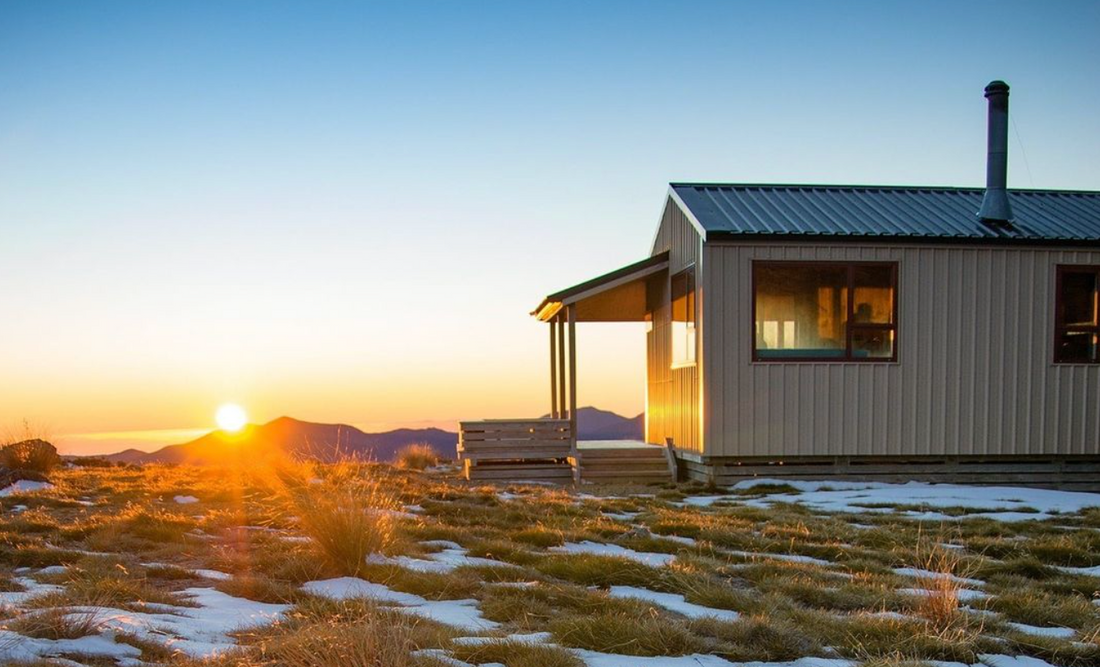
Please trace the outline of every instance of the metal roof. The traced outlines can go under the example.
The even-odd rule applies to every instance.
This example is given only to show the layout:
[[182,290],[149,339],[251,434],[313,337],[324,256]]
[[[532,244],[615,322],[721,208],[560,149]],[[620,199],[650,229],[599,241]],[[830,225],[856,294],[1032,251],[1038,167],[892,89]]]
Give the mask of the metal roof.
[[669,191],[693,221],[704,230],[707,241],[764,238],[901,241],[954,243],[959,242],[1039,244],[1100,245],[1100,191],[1010,190],[1008,195],[1016,218],[1008,225],[992,225],[976,217],[985,189],[928,187],[672,183]]

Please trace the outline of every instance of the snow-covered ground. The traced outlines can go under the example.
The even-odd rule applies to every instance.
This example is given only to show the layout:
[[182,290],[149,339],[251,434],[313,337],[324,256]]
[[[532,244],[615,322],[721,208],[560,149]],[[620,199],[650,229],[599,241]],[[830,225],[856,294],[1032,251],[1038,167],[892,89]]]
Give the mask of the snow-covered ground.
[[[601,495],[598,489],[563,497],[568,491],[551,491],[582,520],[554,528],[567,534],[568,542],[544,549],[523,543],[525,554],[589,554],[621,558],[657,568],[656,578],[707,565],[708,560],[721,563],[721,577],[754,569],[816,569],[817,576],[855,577],[842,558],[835,563],[820,556],[832,551],[800,549],[769,536],[770,521],[754,519],[732,525],[733,541],[711,543],[710,523],[691,533],[674,521],[693,527],[700,514],[718,523],[733,512],[718,509],[733,506],[769,509],[777,503],[796,503],[821,513],[892,515],[912,530],[919,528],[904,520],[962,521],[979,516],[1005,522],[1006,540],[1024,540],[1033,534],[1096,530],[1065,519],[1081,510],[1100,506],[1099,494],[1015,488],[907,483],[819,482],[761,479],[740,483],[725,492],[669,500],[649,494]],[[72,640],[33,639],[0,629],[0,662],[72,655],[104,658],[123,667],[138,667],[141,650],[116,640],[123,632],[194,657],[214,656],[235,647],[233,630],[278,622],[291,606],[252,601],[206,587],[234,578],[230,573],[198,565],[222,566],[220,561],[195,558],[171,566],[209,582],[177,592],[196,606],[148,604],[139,611],[109,607],[70,607],[69,614],[96,618],[97,634]],[[517,628],[485,617],[479,600],[492,585],[525,589],[547,585],[543,575],[532,573],[543,582],[482,582],[462,599],[434,600],[355,577],[341,577],[311,581],[301,586],[302,592],[335,600],[364,598],[401,613],[429,619],[473,635],[455,640],[460,645],[504,640],[557,647],[550,632],[514,633]],[[891,567],[908,561],[899,560],[882,569],[893,595],[923,596],[935,593],[921,588],[932,581],[950,580],[967,612],[995,617],[1018,632],[1055,641],[1084,642],[1087,635],[1080,622],[1065,621],[1075,627],[1044,627],[1014,621],[1042,622],[1042,618],[1015,618],[984,601],[1006,594],[1001,583],[914,567]],[[853,667],[851,660],[808,657],[785,663],[734,663],[713,655],[640,657],[569,648],[587,667]],[[644,601],[669,622],[709,618],[736,624],[741,618],[739,612],[692,603],[682,594],[663,591],[665,578],[651,583],[590,588],[589,594]],[[526,578],[517,565],[469,555],[467,548],[453,540],[428,540],[412,554],[368,557],[368,563],[402,567],[407,571],[445,575],[465,566],[508,568]],[[68,565],[12,570],[9,580],[17,590],[0,592],[0,607],[15,615],[40,613],[24,602],[35,596],[63,591],[61,575],[80,564],[74,560]],[[155,496],[154,501],[181,515],[201,520],[217,501],[199,486],[176,486],[200,495]],[[307,546],[312,540],[289,522],[278,527],[233,526],[235,533]],[[90,557],[117,557],[121,554],[81,549],[86,546],[108,550],[111,545],[42,537],[40,546]],[[438,522],[436,499],[427,497],[390,514],[401,521]],[[1060,562],[1091,566],[1052,565],[1063,573],[1100,577],[1100,561],[1079,553]],[[980,667],[1052,667],[1038,658],[982,655]],[[976,549],[967,550],[966,532],[954,526],[959,535],[935,535],[935,541],[962,558],[975,557]],[[198,523],[186,533],[190,541],[203,544],[223,539],[217,527]],[[45,492],[55,487],[39,482],[18,482],[0,491],[0,497]],[[528,503],[545,490],[530,488],[498,492],[497,499],[506,503]],[[856,614],[916,622],[906,606],[896,605],[903,611],[863,610]],[[660,546],[681,555],[628,548],[646,542],[629,540],[640,535],[668,542]],[[849,535],[828,543],[832,547],[868,547]],[[463,666],[442,649],[428,650],[445,661]],[[1009,526],[1014,521],[1050,521],[1045,526]],[[459,531],[438,533],[470,545]],[[759,495],[750,492],[763,485],[784,485],[794,492],[761,487]],[[682,514],[658,526],[657,520],[674,513]],[[820,518],[803,512],[808,526]],[[651,533],[680,531],[697,537]],[[738,551],[722,544],[762,550]],[[859,518],[865,523],[880,523],[880,519]],[[194,508],[173,508],[202,502]],[[936,667],[965,667],[941,663]]]
[[675,555],[665,553],[647,552],[641,552],[613,544],[595,542],[586,540],[578,543],[567,543],[550,549],[550,552],[572,554],[587,554],[618,557],[632,560],[655,567],[669,564],[675,559]]
[[467,631],[473,632],[497,629],[499,624],[484,618],[479,610],[477,600],[470,599],[460,600],[440,600],[434,601],[412,594],[393,590],[381,584],[373,583],[351,577],[340,578],[308,582],[303,587],[304,591],[336,600],[360,598],[370,599],[380,604],[391,606],[398,611],[423,617]]
[[644,600],[689,618],[697,618],[712,617],[721,620],[737,620],[741,615],[734,611],[707,607],[687,602],[684,595],[657,592],[646,589],[629,586],[610,586],[609,595],[615,597],[631,598]]
[[[1044,520],[1064,514],[1071,514],[1090,507],[1100,507],[1100,494],[1016,487],[995,487],[913,482],[898,484],[875,482],[813,481],[767,479],[763,478],[739,482],[731,488],[742,491],[765,485],[784,485],[795,489],[800,493],[772,493],[757,497],[748,497],[732,494],[696,496],[685,499],[687,505],[705,507],[720,501],[737,501],[746,505],[766,508],[776,502],[786,502],[806,505],[818,510],[843,513],[887,513],[895,510],[884,505],[920,506],[930,508],[964,508],[974,511],[961,518],[983,517],[1004,521]],[[949,520],[957,517],[933,511],[907,512],[914,518],[933,520]]]
[[39,482],[27,480],[20,480],[0,489],[0,497],[5,497],[13,495],[35,493],[53,488],[53,485],[47,482]]

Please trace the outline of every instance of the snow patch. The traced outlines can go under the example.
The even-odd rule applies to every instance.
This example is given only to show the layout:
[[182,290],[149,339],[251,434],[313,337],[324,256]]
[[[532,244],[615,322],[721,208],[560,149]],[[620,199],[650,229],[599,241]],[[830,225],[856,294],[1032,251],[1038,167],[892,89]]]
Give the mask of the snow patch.
[[1053,665],[1041,659],[1027,656],[1012,656],[983,654],[979,656],[979,660],[990,667],[1053,667]]
[[1088,567],[1078,567],[1056,566],[1054,567],[1063,572],[1071,574],[1098,577],[1100,577],[1100,566]]
[[505,637],[460,637],[453,639],[453,643],[463,645],[479,645],[506,641],[530,645],[547,644],[551,643],[552,638],[552,634],[548,632],[536,632],[532,633],[511,634]]
[[1070,628],[1052,627],[1042,627],[1020,623],[1010,622],[1007,624],[1014,629],[1026,634],[1032,635],[1066,639],[1071,639],[1077,634],[1075,630]]
[[697,654],[673,657],[669,656],[642,657],[603,653],[585,650],[574,650],[573,653],[589,667],[853,667],[856,663],[848,660],[808,657],[789,662],[772,663],[762,662],[747,662],[735,663],[713,655]]
[[126,632],[197,658],[210,657],[232,649],[237,643],[227,635],[238,629],[268,624],[280,619],[291,605],[263,603],[231,596],[211,588],[188,588],[179,593],[199,607],[157,606],[162,610],[154,613],[128,611],[104,607],[73,607],[73,614],[84,616],[92,613],[101,628],[115,632]]
[[22,494],[34,493],[54,488],[53,485],[47,482],[40,482],[28,480],[20,480],[0,490],[0,497],[5,497],[13,495]]
[[578,543],[566,543],[560,546],[550,548],[549,551],[560,553],[575,554],[588,554],[626,558],[649,566],[656,567],[667,565],[676,559],[676,555],[652,552],[640,552],[613,544],[599,543],[586,540]]
[[412,594],[394,591],[383,585],[366,581],[355,577],[341,577],[332,579],[307,582],[301,587],[305,592],[335,600],[342,600],[358,598],[369,598],[379,602],[407,605],[416,605],[425,602],[424,598]]
[[190,504],[199,502],[199,499],[197,497],[189,495],[177,495],[172,499],[178,504]]
[[830,561],[808,556],[796,554],[786,554],[759,552],[752,552],[729,550],[723,550],[721,552],[734,556],[752,560],[765,559],[778,560],[789,562],[827,566],[834,565]]
[[963,584],[973,586],[984,586],[985,582],[975,579],[960,577],[949,573],[932,571],[918,568],[894,568],[894,573],[903,576],[933,580],[948,580],[954,583]]
[[[985,511],[956,518],[935,512],[909,513],[911,517],[938,520],[956,520],[981,517],[1004,521],[1044,520],[1060,514],[1073,513],[1087,508],[1100,506],[1100,494],[1029,488],[973,486],[916,482],[893,484],[881,482],[790,481],[768,479],[755,479],[738,482],[733,489],[747,489],[763,484],[784,484],[803,492],[799,495],[770,494],[758,499],[744,500],[747,505],[766,506],[776,502],[792,502],[807,505],[819,510],[852,513],[880,513],[894,511],[887,507],[866,507],[870,505],[923,505],[932,508],[961,507]],[[716,496],[715,499],[736,499],[738,496]]]
[[626,522],[632,522],[642,512],[602,512],[602,516],[615,521]]
[[737,620],[740,616],[737,612],[723,609],[712,608],[688,602],[683,595],[657,592],[646,589],[629,586],[612,586],[609,591],[610,597],[640,599],[693,619],[711,617],[721,620],[732,621]]
[[52,658],[63,655],[76,655],[112,658],[118,662],[128,659],[138,659],[142,650],[127,644],[116,643],[110,634],[91,635],[75,639],[55,640],[31,638],[6,630],[0,630],[0,658],[6,664],[21,662],[32,662],[39,659]]
[[425,558],[416,558],[408,556],[391,557],[378,554],[371,554],[367,559],[368,563],[396,565],[418,572],[427,572],[446,573],[463,566],[516,567],[511,564],[499,561],[477,557],[471,557],[467,555],[467,550],[456,543],[444,540],[422,542],[423,545],[435,548],[442,548],[437,552],[427,554]]
[[[988,599],[990,595],[982,591],[967,589],[959,589],[955,591],[957,599],[962,602],[978,601]],[[915,588],[905,588],[903,589],[897,589],[897,593],[906,595],[919,596],[932,596],[937,594],[937,591]]]
[[385,586],[351,577],[339,578],[305,583],[302,588],[307,592],[332,599],[369,598],[381,603],[391,604],[395,610],[433,620],[469,631],[491,630],[498,628],[499,624],[484,618],[477,607],[477,599],[431,601],[416,595],[392,590]]
[[20,591],[8,591],[0,592],[0,608],[9,607],[19,607],[28,599],[42,594],[60,592],[64,589],[60,586],[49,584],[42,584],[28,577],[13,577],[11,581],[24,589]]

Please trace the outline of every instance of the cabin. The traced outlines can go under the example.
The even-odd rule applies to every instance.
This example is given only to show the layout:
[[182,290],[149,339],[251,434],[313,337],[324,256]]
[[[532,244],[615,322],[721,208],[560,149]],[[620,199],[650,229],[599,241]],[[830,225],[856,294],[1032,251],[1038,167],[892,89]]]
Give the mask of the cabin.
[[[460,437],[469,470],[478,470],[477,448],[496,441],[514,454],[528,442],[558,442],[557,456],[541,459],[542,465],[561,464],[557,476],[585,480],[585,449],[575,439],[576,383],[575,325],[590,322],[644,322],[647,340],[645,442],[626,447],[612,465],[617,481],[633,481],[629,457],[664,455],[667,478],[729,483],[749,477],[918,480],[1092,488],[1100,487],[1100,192],[1006,189],[1008,86],[996,80],[984,89],[988,104],[987,188],[671,183],[649,257],[544,298],[532,314],[550,327],[550,420],[503,422],[503,437],[494,439],[492,422],[463,422]],[[611,447],[591,457],[595,473]],[[523,460],[512,458],[510,475],[521,475]]]

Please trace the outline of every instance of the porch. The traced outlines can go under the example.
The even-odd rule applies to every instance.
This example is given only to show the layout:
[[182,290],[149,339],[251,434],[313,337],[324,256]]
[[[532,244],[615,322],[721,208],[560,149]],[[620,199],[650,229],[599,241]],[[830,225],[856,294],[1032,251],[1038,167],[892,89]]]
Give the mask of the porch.
[[670,448],[637,440],[579,440],[577,417],[577,375],[576,326],[578,322],[646,322],[650,311],[647,301],[647,282],[668,279],[668,256],[666,252],[546,297],[531,314],[549,325],[549,373],[550,409],[548,417],[532,419],[495,419],[460,422],[458,452],[466,479],[486,481],[531,481],[557,483],[601,482],[606,483],[647,483],[674,480],[677,476],[676,460]]

